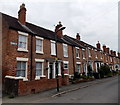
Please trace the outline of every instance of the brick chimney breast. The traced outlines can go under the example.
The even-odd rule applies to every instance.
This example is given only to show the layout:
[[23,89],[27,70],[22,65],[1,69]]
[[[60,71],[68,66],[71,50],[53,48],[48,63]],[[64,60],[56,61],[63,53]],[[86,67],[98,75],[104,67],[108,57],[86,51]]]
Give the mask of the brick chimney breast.
[[101,49],[101,46],[98,40],[98,43],[96,45],[98,49]]
[[116,55],[116,51],[113,51],[114,55],[115,57]]
[[18,20],[21,24],[25,25],[26,21],[26,10],[24,2],[20,7],[20,10],[18,12]]
[[61,21],[59,21],[59,22],[55,28],[55,31],[58,37],[61,38],[63,37],[63,33],[62,30],[58,31],[62,26]]
[[113,55],[113,50],[110,50],[111,55]]
[[106,45],[103,45],[103,51],[106,52]]
[[118,57],[120,57],[120,53],[118,51]]
[[79,33],[77,33],[76,38],[78,40],[80,40],[80,37]]

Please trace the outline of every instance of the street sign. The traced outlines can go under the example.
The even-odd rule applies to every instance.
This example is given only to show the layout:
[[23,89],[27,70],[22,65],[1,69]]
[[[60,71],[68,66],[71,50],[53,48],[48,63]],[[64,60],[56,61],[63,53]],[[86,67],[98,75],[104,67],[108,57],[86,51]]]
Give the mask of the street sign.
[[11,45],[16,45],[18,44],[14,42],[10,42]]

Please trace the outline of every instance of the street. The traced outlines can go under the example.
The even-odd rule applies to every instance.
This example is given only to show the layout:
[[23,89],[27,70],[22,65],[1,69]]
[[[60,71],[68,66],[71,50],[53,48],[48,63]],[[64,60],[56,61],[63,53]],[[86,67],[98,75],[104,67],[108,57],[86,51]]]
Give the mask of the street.
[[110,81],[103,83],[97,84],[86,88],[80,89],[76,91],[71,92],[57,97],[49,99],[49,100],[42,101],[42,103],[118,103],[118,79],[117,78]]
[[[118,103],[118,78],[117,76],[115,77],[107,78],[103,79],[99,79],[94,81],[81,83],[77,84],[73,84],[69,86],[66,86],[64,87],[66,91],[67,91],[69,87],[69,89],[73,89],[78,88],[78,89],[75,90],[70,92],[67,92],[64,94],[58,95],[54,95],[57,93],[53,93],[57,90],[55,89],[51,90],[36,94],[29,95],[25,96],[21,96],[13,98],[14,99],[9,99],[8,97],[4,97],[3,99],[3,103]],[[81,88],[79,89],[79,87],[83,87]],[[52,97],[53,96],[55,97]]]

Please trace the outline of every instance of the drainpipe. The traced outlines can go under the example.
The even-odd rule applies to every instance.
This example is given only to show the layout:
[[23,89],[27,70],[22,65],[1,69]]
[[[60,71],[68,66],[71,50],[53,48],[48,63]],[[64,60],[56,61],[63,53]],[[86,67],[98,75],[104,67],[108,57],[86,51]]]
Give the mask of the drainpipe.
[[73,65],[74,77],[75,79],[75,65],[74,54],[74,50],[72,45],[72,53],[73,61]]

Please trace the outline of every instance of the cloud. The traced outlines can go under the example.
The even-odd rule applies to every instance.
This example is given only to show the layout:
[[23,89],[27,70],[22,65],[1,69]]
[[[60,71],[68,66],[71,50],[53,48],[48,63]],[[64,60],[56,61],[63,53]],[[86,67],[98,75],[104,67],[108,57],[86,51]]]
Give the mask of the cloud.
[[117,20],[118,15],[117,10],[118,0],[58,0],[60,1],[52,0],[31,0],[27,1],[23,0],[17,0],[17,2],[13,2],[12,0],[1,0],[0,3],[0,11],[13,16],[17,17],[17,14],[20,4],[24,2],[26,4],[27,12],[27,21],[33,23],[51,30],[54,30],[55,26],[58,22],[58,21],[62,21],[63,25],[67,27],[66,28],[64,31],[64,34],[66,34],[70,36],[75,37],[76,33],[78,33],[78,31],[81,35],[82,40],[83,40],[93,45],[95,45],[98,40],[103,44],[105,44],[111,48],[112,49],[117,51],[118,49],[118,18]]

